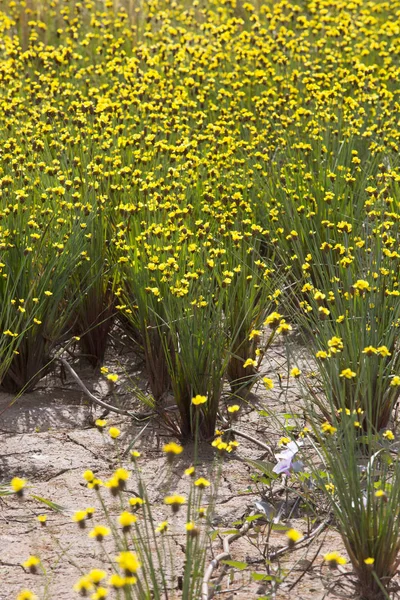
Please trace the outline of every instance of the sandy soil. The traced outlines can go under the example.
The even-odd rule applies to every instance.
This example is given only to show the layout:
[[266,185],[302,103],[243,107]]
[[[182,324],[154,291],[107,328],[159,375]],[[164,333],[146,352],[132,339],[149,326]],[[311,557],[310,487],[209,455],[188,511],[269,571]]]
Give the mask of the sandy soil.
[[[72,600],[78,596],[71,588],[80,576],[77,566],[83,566],[85,570],[102,566],[101,556],[85,531],[80,531],[70,517],[75,511],[91,506],[98,508],[94,493],[86,488],[81,474],[88,468],[104,480],[121,464],[115,445],[107,436],[102,436],[92,424],[103,410],[92,406],[70,377],[63,381],[53,375],[42,381],[38,390],[23,396],[12,404],[13,398],[5,393],[0,395],[0,484],[6,484],[15,476],[26,477],[30,485],[24,499],[8,496],[0,498],[0,600],[12,600],[23,587],[33,589],[41,600]],[[354,591],[345,575],[330,571],[323,563],[322,554],[335,549],[345,554],[340,538],[332,525],[305,547],[284,553],[270,568],[282,573],[283,582],[272,596],[270,584],[252,581],[251,572],[266,574],[261,553],[265,545],[265,525],[260,522],[249,533],[231,545],[232,560],[248,562],[249,567],[243,571],[230,568],[224,573],[220,567],[212,581],[221,580],[214,598],[244,600],[262,598],[318,600],[352,596]],[[193,461],[193,444],[187,444],[170,472],[166,467],[161,446],[172,437],[154,420],[137,423],[126,417],[108,416],[108,424],[117,426],[124,432],[118,442],[123,466],[130,467],[127,451],[136,437],[135,448],[141,451],[140,467],[155,513],[162,520],[166,515],[163,498],[166,493],[188,491],[188,481],[182,472]],[[272,391],[257,389],[249,402],[243,402],[236,428],[249,436],[274,446],[282,433],[277,427],[277,418],[284,413],[300,409],[301,394],[295,379],[286,388],[286,354],[283,347],[276,345],[265,360],[263,371],[276,382]],[[262,500],[263,487],[251,479],[255,471],[244,460],[265,458],[265,451],[252,441],[237,436],[240,445],[235,456],[226,457],[219,486],[217,500],[210,529],[232,529],[232,524],[256,509],[255,502]],[[131,376],[142,378],[141,367],[130,357],[114,357],[107,362],[122,374],[112,398],[107,387],[88,367],[77,364],[79,375],[94,393],[112,403],[116,399],[131,410],[141,413],[146,410],[128,389]],[[184,560],[184,516],[178,514],[171,538],[176,550],[177,572]],[[47,576],[27,574],[21,564],[30,554],[39,555],[47,570]],[[202,444],[199,450],[200,474],[209,475],[216,456],[210,445]],[[274,485],[278,491],[269,499],[278,511],[287,499],[280,480]],[[269,547],[272,552],[286,545],[284,532],[273,531],[269,539]],[[52,511],[32,498],[33,493],[66,507],[62,514]],[[290,519],[290,525],[306,533],[307,526],[302,514],[294,509]],[[218,536],[211,545],[209,559],[221,552],[221,540]],[[298,366],[303,369],[309,368],[302,349],[298,348]],[[48,524],[43,528],[34,517],[44,513],[48,514]],[[120,513],[119,506],[109,498],[110,513]],[[260,408],[276,415],[273,419],[260,415]],[[136,493],[133,480],[126,491]],[[113,557],[112,542],[107,548]]]

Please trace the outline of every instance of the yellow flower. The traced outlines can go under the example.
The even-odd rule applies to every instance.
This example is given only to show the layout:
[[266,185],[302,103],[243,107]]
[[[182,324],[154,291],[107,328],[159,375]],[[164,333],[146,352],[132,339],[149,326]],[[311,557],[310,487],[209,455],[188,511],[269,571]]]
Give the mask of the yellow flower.
[[279,439],[278,446],[282,446],[287,444],[291,442],[291,438],[287,437],[282,437]]
[[391,441],[395,439],[395,437],[392,431],[388,429],[383,433],[383,437]]
[[240,410],[240,406],[238,405],[232,405],[227,408],[229,409],[227,409],[230,414],[234,414],[238,412]]
[[10,484],[12,489],[18,496],[22,496],[23,495],[23,491],[26,485],[26,480],[18,477],[15,477],[11,480]]
[[108,582],[110,586],[117,590],[123,588],[126,584],[127,583],[126,578],[121,576],[117,574],[112,574],[108,581]]
[[37,519],[43,527],[44,526],[46,525],[47,518],[47,515],[39,515],[38,514]]
[[371,557],[367,557],[369,558],[364,559],[364,563],[367,565],[373,565],[375,561],[375,559]]
[[94,600],[103,600],[107,597],[108,593],[108,589],[103,587],[97,587],[96,591],[92,594],[91,599]]
[[129,501],[130,506],[134,508],[138,508],[144,504],[144,500],[142,498],[138,497],[132,497],[134,498],[130,498]]
[[109,435],[114,439],[118,438],[120,436],[121,432],[117,427],[111,427],[109,430]]
[[324,422],[321,426],[321,428],[324,433],[328,433],[332,435],[337,432],[337,428],[333,426],[328,422]]
[[89,576],[82,576],[73,587],[74,591],[84,596],[94,587],[93,583],[90,579]]
[[141,566],[141,565],[136,554],[130,551],[121,551],[115,559],[119,566],[125,573],[126,576],[130,576],[137,572]]
[[249,341],[250,341],[254,338],[260,337],[262,333],[261,330],[257,330],[255,329],[251,331],[249,337]]
[[279,324],[282,317],[282,315],[277,312],[274,312],[266,318],[264,322],[264,325],[268,326],[272,329],[276,328]]
[[267,390],[271,390],[274,388],[274,384],[272,380],[270,378],[264,377],[262,381],[263,381],[264,385]]
[[207,402],[207,396],[197,395],[196,396],[192,398],[192,404],[196,406],[201,405]]
[[373,355],[377,353],[377,349],[376,348],[372,346],[368,346],[367,348],[366,346],[362,352],[362,353],[367,354],[365,355],[369,356]]
[[53,295],[54,294],[50,291],[45,291],[44,294],[45,295],[49,297]]
[[94,473],[90,470],[86,470],[83,474],[83,478],[88,482],[92,482],[95,477]]
[[135,450],[132,450],[131,449],[130,454],[133,460],[134,459],[138,458],[142,455],[141,454],[139,451]]
[[187,524],[186,522],[185,528],[188,534],[192,537],[196,537],[200,532],[199,528],[197,527],[196,526],[194,522],[188,522]]
[[118,381],[119,377],[117,374],[108,374],[106,379],[114,383]]
[[137,517],[131,514],[130,512],[124,511],[119,515],[118,520],[119,523],[122,527],[124,531],[128,531],[131,527],[137,520]]
[[36,573],[37,571],[37,567],[40,563],[40,559],[38,557],[34,556],[30,556],[23,564],[22,562],[22,566],[27,569],[32,573]]
[[78,524],[79,528],[84,529],[86,526],[86,520],[88,516],[87,511],[85,510],[82,510],[75,512],[73,516],[72,517],[72,521],[76,522]]
[[101,431],[105,428],[107,424],[107,420],[103,419],[97,419],[95,422],[95,426]]
[[201,477],[195,481],[194,485],[200,488],[201,489],[203,489],[210,486],[210,482],[206,479],[202,477]]
[[100,525],[96,525],[88,534],[90,538],[94,538],[98,541],[102,541],[104,538],[110,534],[110,530],[108,527]]
[[244,368],[246,368],[250,366],[255,367],[256,367],[257,363],[256,360],[249,358],[244,362],[243,367]]
[[295,543],[302,539],[303,537],[302,533],[297,530],[293,529],[289,529],[286,533],[286,535],[289,541],[289,546],[292,547],[296,544]]
[[163,448],[163,452],[167,454],[168,455],[173,457],[182,453],[184,448],[180,445],[174,442],[170,442],[170,443],[164,445]]
[[185,497],[178,495],[172,495],[164,498],[164,503],[169,506],[171,506],[172,509],[174,513],[178,512],[180,508],[186,501]]
[[188,467],[190,468],[185,469],[184,474],[187,476],[194,477],[195,473],[195,467],[193,466]]
[[331,352],[338,352],[340,351],[344,348],[343,341],[340,337],[336,336],[334,336],[329,340],[328,341],[328,347],[330,348]]
[[356,377],[356,373],[349,368],[345,368],[347,369],[343,369],[340,374],[340,377],[343,377],[347,379],[351,379],[355,377]]
[[124,468],[120,467],[115,472],[113,477],[118,483],[118,485],[120,489],[124,489],[125,487],[126,481],[130,478],[131,474],[132,473]]
[[384,500],[388,499],[387,498],[385,491],[381,489],[380,489],[375,492],[375,497],[380,498],[382,498]]
[[292,326],[289,324],[283,319],[280,322],[279,326],[276,331],[277,331],[278,334],[286,335],[292,330]]
[[325,554],[323,558],[328,563],[331,568],[337,568],[338,565],[343,565],[347,563],[347,562],[348,561],[337,552],[336,551]]
[[166,521],[164,521],[160,523],[156,529],[155,528],[156,533],[165,533],[168,529],[168,522]]
[[290,372],[290,375],[293,377],[298,378],[301,374],[302,373],[301,370],[296,367],[293,367]]
[[360,279],[355,282],[352,287],[360,291],[368,291],[371,289],[369,284],[366,280],[362,280]]
[[394,387],[396,386],[400,386],[400,376],[397,376],[397,375],[393,377],[391,382],[390,385]]
[[88,577],[93,584],[98,585],[106,576],[107,575],[106,571],[99,569],[92,569],[88,575]]
[[20,592],[17,597],[17,600],[37,600],[38,597],[31,591],[26,589]]
[[386,346],[379,346],[377,349],[377,353],[381,355],[382,357],[386,357],[391,356],[391,354]]

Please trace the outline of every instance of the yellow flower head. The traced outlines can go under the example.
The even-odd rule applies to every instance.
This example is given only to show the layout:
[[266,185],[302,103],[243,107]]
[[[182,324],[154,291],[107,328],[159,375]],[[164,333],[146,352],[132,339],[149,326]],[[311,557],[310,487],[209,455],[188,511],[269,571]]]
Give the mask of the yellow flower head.
[[108,527],[100,525],[96,525],[88,534],[90,538],[94,538],[98,541],[100,542],[107,536],[111,533],[110,529]]
[[117,574],[112,574],[108,581],[108,582],[110,586],[117,590],[123,588],[126,584],[127,583],[126,578],[121,576]]
[[170,442],[170,443],[164,445],[163,448],[163,452],[172,457],[176,456],[182,453],[184,448],[180,445],[174,442]]
[[160,523],[156,529],[156,533],[165,533],[168,529],[168,522],[166,521],[164,521]]
[[106,571],[99,569],[92,569],[88,575],[89,580],[90,580],[93,584],[98,585],[107,575]]
[[290,372],[290,374],[291,376],[296,378],[300,377],[301,373],[302,373],[300,369],[296,367],[293,367]]
[[37,519],[42,526],[45,526],[47,521],[47,515],[43,514],[45,515],[39,515],[38,514]]
[[97,587],[95,592],[92,594],[91,599],[92,600],[104,600],[108,595],[108,589],[100,586],[101,587]]
[[257,365],[257,364],[256,360],[249,358],[244,362],[243,367],[243,368],[252,367],[256,367]]
[[295,543],[302,539],[303,537],[302,533],[297,530],[293,529],[289,529],[286,533],[286,535],[289,541],[289,546],[291,547],[295,545]]
[[340,377],[342,377],[347,379],[351,379],[355,377],[356,377],[356,373],[349,368],[348,368],[341,370]]
[[37,572],[37,568],[40,563],[40,559],[38,557],[34,556],[30,556],[22,565],[25,569],[28,569],[31,573],[35,573]]
[[333,426],[328,422],[324,422],[321,426],[322,431],[325,433],[333,435],[337,430],[337,428]]
[[129,503],[131,507],[136,509],[143,505],[144,504],[144,500],[142,498],[138,497],[134,497],[129,499]]
[[107,380],[111,381],[113,383],[117,382],[119,378],[120,377],[116,374],[108,374],[107,376]]
[[206,479],[202,477],[201,477],[195,481],[194,485],[200,488],[201,489],[203,489],[210,486],[210,482]]
[[277,328],[282,318],[282,315],[277,312],[274,312],[265,319],[264,324],[265,326],[269,326],[272,329]]
[[194,477],[195,473],[195,467],[193,466],[191,466],[184,470],[185,475],[192,477]]
[[347,562],[348,561],[337,552],[335,551],[325,554],[323,558],[328,563],[331,568],[337,568],[337,566],[346,564]]
[[115,559],[119,566],[125,573],[126,576],[130,576],[136,573],[140,569],[141,565],[136,554],[130,551],[124,551],[119,553],[119,554]]
[[110,428],[109,429],[109,434],[111,438],[115,439],[119,437],[121,433],[121,431],[116,427],[112,427]]
[[84,596],[88,594],[86,593],[93,589],[94,585],[92,581],[90,580],[89,576],[82,576],[73,587],[74,591]]
[[18,477],[14,477],[11,481],[10,485],[12,489],[18,496],[22,496],[23,494],[24,489],[27,483],[25,479],[22,479]]
[[264,385],[267,390],[271,390],[274,388],[274,384],[272,380],[272,379],[266,377],[262,380],[264,384]]
[[195,523],[191,521],[191,522],[186,523],[185,528],[187,532],[190,537],[195,537],[199,535],[200,531],[198,527],[196,527]]
[[169,506],[171,506],[172,509],[174,513],[178,512],[180,508],[186,501],[185,497],[178,495],[172,495],[164,498],[164,503]]
[[119,523],[122,527],[124,531],[128,531],[131,527],[137,520],[137,517],[131,513],[126,511],[124,511],[119,515],[118,520]]
[[207,396],[197,395],[196,396],[192,398],[192,404],[196,406],[198,406],[203,404],[207,402]]
[[25,589],[20,592],[17,597],[17,600],[38,600],[38,597],[31,591],[27,589]]

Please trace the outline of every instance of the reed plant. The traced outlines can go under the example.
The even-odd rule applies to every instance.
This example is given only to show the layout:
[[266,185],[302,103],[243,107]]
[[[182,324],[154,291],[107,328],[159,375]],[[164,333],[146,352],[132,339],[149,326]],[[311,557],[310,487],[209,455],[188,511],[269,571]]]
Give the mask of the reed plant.
[[328,426],[311,419],[312,428],[315,441],[312,445],[321,462],[315,469],[315,458],[309,464],[320,489],[330,503],[337,525],[357,578],[357,588],[363,600],[383,600],[392,597],[393,590],[391,582],[397,571],[399,563],[400,539],[399,503],[400,499],[400,467],[398,459],[396,436],[391,430],[387,430],[378,435],[370,424],[361,433],[360,426],[360,412],[347,410],[344,399],[340,413],[333,413],[332,425]]

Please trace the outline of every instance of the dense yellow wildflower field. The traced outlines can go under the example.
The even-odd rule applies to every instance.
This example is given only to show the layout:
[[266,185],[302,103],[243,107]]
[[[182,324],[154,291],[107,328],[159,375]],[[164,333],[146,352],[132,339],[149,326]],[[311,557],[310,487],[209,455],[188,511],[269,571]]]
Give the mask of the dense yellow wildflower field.
[[[217,0],[125,2],[11,0],[0,4],[0,380],[3,389],[14,394],[32,390],[67,348],[74,346],[113,383],[117,378],[103,363],[110,332],[118,323],[144,358],[153,406],[159,406],[171,389],[180,415],[173,423],[166,413],[163,419],[179,438],[213,439],[223,386],[228,382],[234,398],[244,399],[259,378],[272,385],[262,363],[274,340],[304,334],[316,370],[311,375],[301,372],[287,351],[289,376],[301,379],[304,393],[314,408],[306,415],[311,429],[327,455],[336,455],[329,444],[360,444],[380,453],[392,439],[393,411],[400,391],[399,327],[400,323],[399,274],[400,3],[358,0],[262,1]],[[363,528],[374,519],[373,533],[363,541],[343,525],[352,564],[376,595],[395,570],[397,547],[396,527],[391,539],[391,559],[378,565],[382,510],[373,513],[373,486],[367,494],[367,521],[354,515],[354,498],[338,502]],[[391,468],[382,478],[396,488],[396,470]],[[216,448],[232,451],[231,442],[217,436]],[[389,510],[399,512],[393,497]]]

